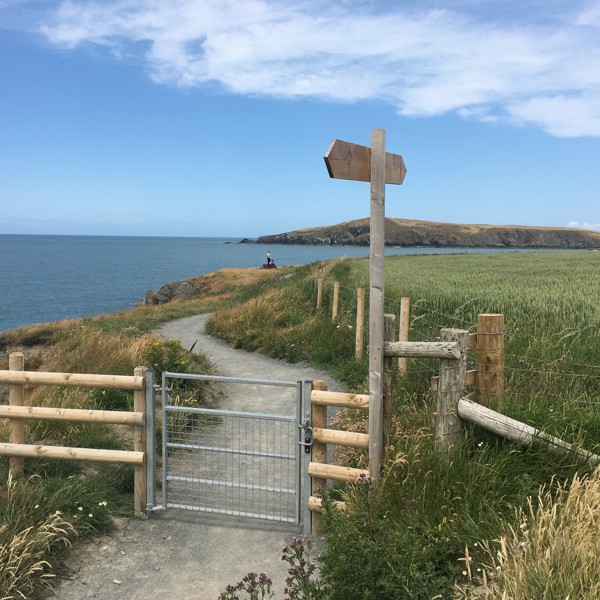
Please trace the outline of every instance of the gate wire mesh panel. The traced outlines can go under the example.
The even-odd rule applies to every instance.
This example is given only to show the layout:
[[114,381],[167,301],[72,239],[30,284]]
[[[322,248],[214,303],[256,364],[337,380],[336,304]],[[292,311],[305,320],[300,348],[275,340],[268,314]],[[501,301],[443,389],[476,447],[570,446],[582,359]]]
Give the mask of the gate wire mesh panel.
[[[166,463],[167,507],[284,522],[297,522],[298,471],[297,467],[298,435],[296,411],[296,389],[276,388],[268,392],[277,396],[277,404],[287,405],[289,415],[216,409],[191,409],[182,407],[168,406],[166,412],[165,451]],[[233,404],[238,408],[238,402],[227,402],[228,394],[222,404],[227,407]],[[273,408],[272,403],[263,401],[263,408]]]

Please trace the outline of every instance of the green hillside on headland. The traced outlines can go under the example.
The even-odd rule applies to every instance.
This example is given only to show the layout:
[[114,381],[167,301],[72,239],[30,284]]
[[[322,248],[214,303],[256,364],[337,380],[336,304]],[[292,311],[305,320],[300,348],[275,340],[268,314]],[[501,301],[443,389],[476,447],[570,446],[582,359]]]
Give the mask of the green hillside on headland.
[[[543,227],[507,225],[478,225],[442,223],[394,218],[385,218],[385,244],[389,246],[410,247],[418,246],[429,247],[470,247],[493,248],[548,248],[577,249],[600,248],[600,232],[571,228]],[[258,237],[257,243],[266,244],[353,245],[365,246],[369,244],[369,219],[365,218],[328,226],[303,229],[279,234]]]
[[[435,452],[432,425],[437,400],[430,384],[440,362],[410,359],[406,378],[394,377],[394,440],[387,450],[382,480],[334,488],[330,499],[344,498],[349,508],[346,515],[329,510],[324,519],[325,550],[320,560],[323,584],[328,591],[311,597],[331,600],[392,598],[421,600],[467,598],[487,581],[490,598],[535,598],[600,598],[600,473],[574,455],[558,456],[539,443],[522,447],[470,426],[449,461]],[[410,341],[433,341],[443,326],[473,330],[479,313],[504,313],[506,322],[504,413],[600,455],[600,253],[592,252],[527,253],[399,256],[385,258],[385,312],[398,315],[401,296],[411,297]],[[9,351],[23,350],[29,369],[130,374],[137,363],[171,370],[212,368],[202,357],[196,359],[177,344],[157,342],[150,333],[163,321],[200,312],[213,312],[208,329],[238,347],[294,362],[304,361],[328,370],[357,392],[367,391],[367,358],[355,361],[356,289],[368,286],[368,260],[339,260],[271,271],[252,269],[219,271],[196,283],[200,296],[113,314],[22,329],[0,334],[0,369],[5,367]],[[130,509],[131,472],[127,469],[84,471],[80,465],[28,460],[26,478],[0,491],[0,559],[28,526],[40,530],[58,509],[69,526],[84,533],[109,527],[111,510],[123,513]],[[40,434],[46,442],[72,446],[94,435],[118,449],[127,445],[118,430],[58,426],[29,429],[29,439]],[[127,407],[128,397],[37,391],[28,399],[48,406]],[[75,520],[76,502],[96,505],[108,496],[110,508],[81,525]],[[365,418],[342,412],[334,419],[340,428],[365,432]],[[339,449],[339,459],[349,466],[364,466],[364,453]],[[340,282],[339,318],[333,322],[331,309],[333,281]],[[323,305],[316,308],[317,278],[324,278]],[[0,457],[0,477],[5,481],[9,460]],[[0,443],[9,439],[5,421],[0,426]],[[6,592],[0,567],[0,598]]]

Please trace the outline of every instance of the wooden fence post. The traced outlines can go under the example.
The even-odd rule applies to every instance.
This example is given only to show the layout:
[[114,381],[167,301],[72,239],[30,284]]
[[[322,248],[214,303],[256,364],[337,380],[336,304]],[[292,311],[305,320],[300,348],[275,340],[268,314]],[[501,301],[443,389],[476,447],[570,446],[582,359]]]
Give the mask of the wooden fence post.
[[435,446],[438,451],[449,453],[454,445],[460,440],[462,426],[460,417],[458,415],[458,402],[464,394],[466,375],[466,354],[468,346],[468,331],[453,329],[441,329],[441,342],[458,342],[460,354],[460,359],[440,359],[440,366],[437,409],[435,424]]
[[[9,420],[9,438],[11,444],[24,444],[24,424],[22,420],[17,419]],[[17,384],[11,383],[9,386],[9,406],[24,406],[24,384]],[[11,457],[9,461],[9,473],[14,478],[22,476],[24,471],[24,458],[20,457]],[[24,355],[20,352],[14,352],[9,355],[9,370],[14,371],[24,371]]]
[[319,277],[317,281],[317,304],[315,308],[320,309],[322,305],[323,289],[323,278]]
[[332,316],[332,321],[336,321],[338,317],[339,292],[339,282],[335,280],[334,285],[333,297]]
[[[134,510],[135,514],[146,513],[147,507],[147,473],[145,464],[146,460],[144,460],[144,464],[134,466]],[[134,369],[134,376],[141,377],[144,381],[144,389],[134,391],[134,411],[146,414],[146,393],[145,386],[147,367],[140,366]],[[146,434],[146,418],[143,425],[134,427],[134,451],[145,453],[147,449],[146,445],[147,441]]]
[[358,361],[362,360],[364,339],[364,316],[365,294],[365,288],[357,288],[357,301],[356,324],[356,334],[355,355],[355,359]]
[[370,288],[369,311],[369,394],[370,398],[369,411],[369,470],[371,477],[378,479],[381,474],[381,465],[383,453],[383,376],[384,299],[384,257],[385,235],[385,204],[386,136],[385,130],[379,129],[371,131],[370,221]]
[[[404,342],[408,341],[409,337],[409,325],[410,297],[402,297],[401,300],[400,314],[399,329],[399,341]],[[407,375],[408,358],[403,357],[398,358],[398,366],[399,374],[402,378]]]
[[[321,405],[316,405],[311,403],[311,426],[314,432],[314,428],[327,428],[327,406]],[[311,451],[311,462],[323,464],[327,463],[327,445],[313,440]],[[327,484],[327,480],[321,478],[311,477],[311,495],[316,496],[324,492]],[[318,534],[320,527],[320,516],[311,511],[311,534]],[[325,381],[319,380],[314,380],[312,386],[312,390],[323,391],[327,391],[327,385]]]
[[478,403],[487,406],[491,404],[498,409],[502,409],[504,389],[504,347],[505,323],[503,314],[479,314],[477,322],[477,359],[476,392]]
[[[394,357],[389,357],[384,355],[383,366],[384,373],[383,380],[383,424],[384,448],[389,445],[390,441],[393,410],[393,392],[392,383],[394,367]],[[394,314],[384,314],[384,342],[392,342],[396,341],[396,318]]]

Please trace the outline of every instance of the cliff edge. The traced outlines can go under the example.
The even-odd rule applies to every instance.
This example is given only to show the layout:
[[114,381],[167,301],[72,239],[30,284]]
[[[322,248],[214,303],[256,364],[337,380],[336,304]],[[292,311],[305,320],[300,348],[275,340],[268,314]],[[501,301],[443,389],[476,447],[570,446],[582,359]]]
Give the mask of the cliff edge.
[[[385,235],[385,245],[390,246],[410,247],[414,246],[433,247],[535,248],[591,249],[600,247],[600,232],[573,228],[501,225],[454,224],[392,218],[386,218]],[[273,235],[261,236],[256,240],[260,244],[354,245],[369,246],[369,219],[365,218],[329,226],[304,229]]]

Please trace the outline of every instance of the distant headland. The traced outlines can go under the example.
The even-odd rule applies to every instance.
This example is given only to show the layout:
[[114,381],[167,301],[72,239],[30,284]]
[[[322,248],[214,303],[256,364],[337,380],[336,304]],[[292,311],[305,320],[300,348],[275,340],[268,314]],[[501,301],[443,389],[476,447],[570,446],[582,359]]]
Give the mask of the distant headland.
[[[456,224],[392,218],[385,218],[385,245],[401,247],[430,247],[527,248],[570,249],[593,249],[600,248],[600,232],[573,228],[503,225]],[[296,230],[291,232],[262,236],[255,240],[245,239],[238,243],[361,246],[369,246],[369,218],[364,218],[334,225]]]

